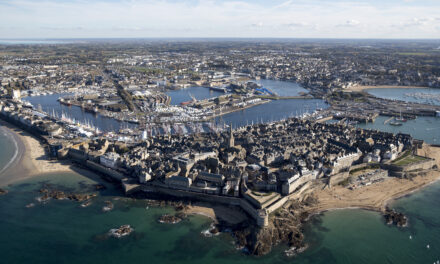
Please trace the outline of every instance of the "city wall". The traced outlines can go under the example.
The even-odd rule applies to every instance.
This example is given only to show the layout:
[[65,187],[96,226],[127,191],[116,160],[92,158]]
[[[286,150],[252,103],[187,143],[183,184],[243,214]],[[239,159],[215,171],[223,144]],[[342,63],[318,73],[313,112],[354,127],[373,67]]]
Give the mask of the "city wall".
[[7,122],[12,124],[24,130],[41,140],[45,143],[47,143],[47,138],[46,138],[35,128],[34,127],[20,121],[20,119],[16,119],[8,115],[1,111],[0,112],[0,118]]
[[422,161],[421,161],[404,166],[400,166],[392,164],[380,164],[381,168],[389,171],[391,176],[402,177],[406,177],[406,173],[414,171],[419,170],[428,170],[433,168],[436,164],[435,160],[433,159],[427,159]]
[[146,192],[155,192],[175,197],[181,198],[194,199],[199,201],[203,201],[213,203],[218,203],[230,206],[235,206],[239,207],[244,210],[247,214],[253,218],[259,226],[268,226],[268,214],[266,211],[262,212],[262,210],[255,209],[254,207],[245,200],[241,198],[230,197],[226,196],[216,196],[202,193],[198,193],[175,189],[171,189],[168,187],[156,185],[146,185],[142,187],[142,190]]
[[331,176],[328,181],[329,186],[331,186],[335,185],[344,180],[348,178],[349,176],[349,171],[347,171],[345,172],[339,173]]
[[105,167],[92,161],[87,160],[85,163],[86,166],[91,169],[107,176],[111,177],[112,179],[117,181],[120,182],[125,178],[126,178],[123,174],[118,172],[118,171]]

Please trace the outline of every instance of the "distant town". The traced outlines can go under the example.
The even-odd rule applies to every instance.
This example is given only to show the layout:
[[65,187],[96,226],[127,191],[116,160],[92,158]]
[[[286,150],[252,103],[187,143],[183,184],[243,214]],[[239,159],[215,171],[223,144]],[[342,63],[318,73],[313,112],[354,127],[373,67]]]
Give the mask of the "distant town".
[[[55,159],[72,161],[118,183],[127,195],[155,193],[170,197],[223,204],[236,207],[246,213],[259,229],[281,228],[274,224],[280,211],[289,207],[293,201],[303,202],[313,191],[338,185],[353,190],[380,183],[391,177],[409,179],[423,174],[438,166],[433,158],[417,154],[425,143],[409,135],[356,128],[353,124],[374,122],[379,115],[388,117],[386,123],[396,126],[419,116],[440,116],[440,106],[435,104],[419,104],[379,98],[363,91],[363,87],[386,86],[440,87],[440,52],[430,41],[414,47],[406,43],[356,43],[350,44],[264,41],[260,43],[241,41],[171,42],[155,41],[142,43],[117,41],[104,44],[99,42],[45,45],[0,46],[1,118],[33,134],[44,143],[50,156]],[[322,99],[327,106],[269,122],[253,122],[240,126],[217,121],[224,115],[249,109],[277,100],[305,100]],[[106,132],[96,124],[31,104],[27,99],[43,95],[58,95],[58,104],[79,108],[86,112],[132,125]],[[217,92],[218,96],[199,100],[190,94],[190,100],[173,105],[167,92],[195,86]],[[257,82],[264,79],[296,82],[308,91],[297,95],[285,96]],[[254,240],[247,245],[259,256],[268,252],[267,248],[258,248]]]

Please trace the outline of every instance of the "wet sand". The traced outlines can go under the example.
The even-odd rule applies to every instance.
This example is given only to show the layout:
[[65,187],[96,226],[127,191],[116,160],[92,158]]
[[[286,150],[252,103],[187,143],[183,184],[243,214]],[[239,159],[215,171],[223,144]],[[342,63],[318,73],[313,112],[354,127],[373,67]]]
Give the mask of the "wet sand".
[[184,212],[190,215],[202,215],[207,217],[211,219],[216,223],[221,222],[226,222],[233,225],[241,223],[247,220],[248,216],[243,212],[242,212],[236,208],[219,205],[215,205],[207,203],[199,202],[195,202],[186,209]]

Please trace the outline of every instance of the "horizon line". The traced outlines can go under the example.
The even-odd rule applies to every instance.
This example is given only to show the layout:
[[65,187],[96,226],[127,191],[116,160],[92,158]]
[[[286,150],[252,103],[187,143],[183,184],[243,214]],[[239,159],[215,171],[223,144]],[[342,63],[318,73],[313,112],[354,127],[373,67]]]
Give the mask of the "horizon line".
[[153,39],[157,40],[164,39],[223,39],[235,39],[239,40],[252,39],[264,39],[269,40],[273,39],[290,40],[288,39],[297,40],[432,40],[436,40],[440,41],[440,38],[361,38],[331,37],[269,37],[62,37],[58,38],[46,37],[39,38],[25,37],[18,38],[0,38],[0,40],[109,40],[124,39],[128,40],[145,39]]

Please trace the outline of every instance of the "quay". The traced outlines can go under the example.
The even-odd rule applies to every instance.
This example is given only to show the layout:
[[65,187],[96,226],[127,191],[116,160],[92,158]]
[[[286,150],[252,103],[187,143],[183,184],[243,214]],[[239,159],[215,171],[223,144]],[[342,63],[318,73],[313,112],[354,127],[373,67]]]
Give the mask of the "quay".
[[384,121],[384,125],[385,125],[393,119],[395,117],[392,117],[388,118],[388,119]]

